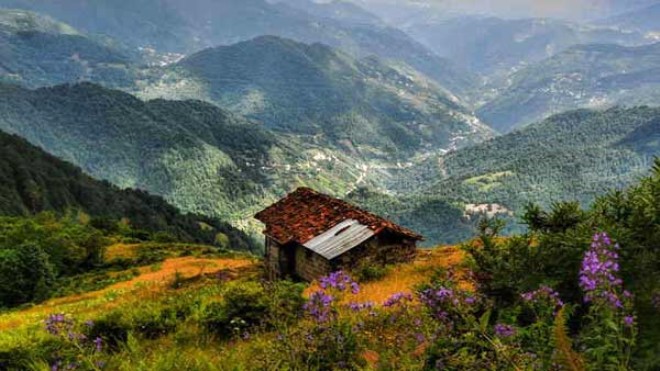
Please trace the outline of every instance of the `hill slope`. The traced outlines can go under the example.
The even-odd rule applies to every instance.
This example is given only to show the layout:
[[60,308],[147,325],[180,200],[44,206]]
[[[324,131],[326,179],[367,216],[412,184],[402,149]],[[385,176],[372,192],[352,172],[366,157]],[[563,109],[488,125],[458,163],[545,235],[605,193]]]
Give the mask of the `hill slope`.
[[[639,107],[627,109],[615,108],[604,111],[577,110],[554,116],[542,122],[471,147],[452,152],[443,156],[429,158],[424,164],[403,171],[395,177],[399,184],[391,184],[390,188],[399,190],[399,199],[365,192],[353,196],[357,202],[368,209],[387,212],[392,219],[401,220],[402,225],[428,234],[430,242],[450,242],[469,237],[473,222],[485,213],[510,219],[521,211],[526,204],[531,202],[547,206],[556,201],[574,200],[587,204],[610,189],[621,189],[648,172],[654,157],[660,155],[660,108]],[[438,204],[445,203],[444,207],[420,208],[413,214],[399,204],[412,205]],[[431,227],[454,225],[449,231],[433,231]]]
[[604,27],[597,27],[578,24],[560,20],[544,19],[504,19],[492,17],[463,16],[447,19],[437,19],[431,16],[427,20],[419,19],[404,26],[404,30],[435,52],[474,72],[493,77],[503,77],[520,68],[543,60],[578,44],[607,43],[627,45],[644,42],[642,35],[632,32],[623,32]]
[[49,0],[0,0],[0,7],[26,9],[50,15],[88,33],[106,35],[134,47],[150,47],[161,53],[171,52],[188,54],[210,47],[231,44],[263,35],[275,35],[309,43],[319,42],[339,48],[360,56],[375,55],[385,58],[400,60],[433,78],[457,94],[474,85],[476,80],[469,74],[434,54],[401,31],[384,25],[365,25],[326,16],[317,16],[287,5],[271,3],[264,0],[191,0],[183,2],[178,0],[144,0],[137,2],[119,2],[112,0],[62,0],[55,3]]
[[253,212],[296,186],[305,185],[333,194],[346,193],[362,175],[362,165],[340,153],[302,143],[296,137],[276,135],[257,124],[208,104],[196,101],[141,101],[126,93],[105,89],[92,84],[84,84],[29,90],[9,85],[0,85],[0,129],[22,136],[51,153],[77,165],[92,176],[110,181],[118,186],[143,189],[164,197],[184,211],[216,216],[246,226]]
[[0,81],[9,81],[32,87],[84,80],[93,81],[102,81],[111,86],[128,84],[131,80],[131,75],[128,70],[135,57],[129,52],[109,42],[91,38],[67,25],[37,14],[25,11],[0,9]]
[[495,99],[478,109],[478,115],[495,128],[504,132],[546,118],[552,114],[583,107],[592,108],[606,107],[618,104],[632,105],[645,104],[657,105],[660,80],[660,43],[638,47],[625,47],[605,44],[577,46],[544,61],[521,70],[512,76],[512,84]]
[[279,131],[314,136],[367,156],[385,156],[396,159],[425,150],[451,147],[479,141],[489,136],[489,129],[480,123],[432,81],[408,68],[388,65],[375,58],[357,59],[329,47],[319,44],[308,45],[276,37],[267,36],[229,46],[210,49],[197,53],[166,69],[152,81],[141,81],[137,85],[146,85],[141,91],[141,97],[191,98],[206,100],[261,121]]
[[[96,180],[83,173],[79,168],[48,154],[19,137],[0,132],[0,216],[23,216],[46,211],[63,213],[74,210],[80,210],[95,218],[104,219],[115,223],[125,217],[133,228],[153,233],[165,232],[182,241],[210,243],[215,242],[217,233],[221,233],[228,237],[228,247],[239,250],[257,251],[256,244],[246,235],[227,224],[211,218],[197,215],[183,214],[160,198],[138,190],[122,190],[105,182]],[[208,227],[202,229],[202,223]]]
[[660,3],[656,3],[645,7],[627,12],[598,22],[599,23],[618,27],[627,30],[633,30],[642,32],[646,32],[648,37],[653,37],[657,39],[659,37],[660,27],[658,20],[660,16]]

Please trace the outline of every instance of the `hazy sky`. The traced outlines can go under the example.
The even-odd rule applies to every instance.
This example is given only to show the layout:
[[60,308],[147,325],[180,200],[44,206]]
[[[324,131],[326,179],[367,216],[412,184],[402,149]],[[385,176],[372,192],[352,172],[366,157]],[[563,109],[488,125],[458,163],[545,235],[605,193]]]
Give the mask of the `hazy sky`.
[[409,5],[423,7],[435,7],[439,9],[474,13],[491,14],[508,17],[555,17],[576,19],[581,18],[594,18],[605,15],[610,11],[624,7],[633,7],[633,4],[641,4],[650,2],[650,0],[354,0],[374,10],[380,8],[384,11],[391,12],[393,6]]

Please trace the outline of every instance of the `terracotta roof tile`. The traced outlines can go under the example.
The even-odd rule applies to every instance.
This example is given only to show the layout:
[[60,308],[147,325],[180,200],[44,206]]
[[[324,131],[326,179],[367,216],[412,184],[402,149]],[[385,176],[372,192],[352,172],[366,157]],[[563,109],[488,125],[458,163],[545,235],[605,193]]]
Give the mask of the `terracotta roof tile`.
[[347,219],[354,219],[367,226],[377,234],[386,230],[415,239],[422,240],[421,236],[410,230],[341,200],[320,193],[308,188],[299,188],[281,200],[255,215],[255,218],[267,225],[264,233],[282,243],[295,242],[304,244],[318,235]]

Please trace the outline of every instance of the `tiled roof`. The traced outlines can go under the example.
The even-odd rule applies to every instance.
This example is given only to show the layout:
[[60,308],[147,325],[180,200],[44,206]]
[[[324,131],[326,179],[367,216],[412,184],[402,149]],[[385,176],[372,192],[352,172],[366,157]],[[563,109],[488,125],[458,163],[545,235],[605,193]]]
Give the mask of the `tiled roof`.
[[308,188],[299,188],[281,200],[255,215],[255,217],[266,225],[265,234],[273,238],[282,244],[294,241],[301,244],[305,243],[347,219],[352,219],[369,228],[376,234],[386,230],[414,239],[421,240],[421,236],[412,231],[341,200],[322,194]]

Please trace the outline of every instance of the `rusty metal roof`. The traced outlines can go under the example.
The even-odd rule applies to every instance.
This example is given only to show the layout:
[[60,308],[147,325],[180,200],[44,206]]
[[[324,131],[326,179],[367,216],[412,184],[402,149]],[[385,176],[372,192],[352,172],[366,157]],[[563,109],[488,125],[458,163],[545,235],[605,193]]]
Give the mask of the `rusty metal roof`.
[[305,247],[315,252],[329,260],[333,259],[347,252],[374,236],[376,234],[370,228],[353,219],[348,219],[338,224],[304,244]]
[[304,244],[340,223],[349,219],[354,220],[367,227],[376,235],[386,230],[412,239],[421,240],[421,236],[410,230],[341,200],[320,193],[308,188],[298,188],[298,189],[254,216],[266,225],[264,233],[282,244],[293,242]]

